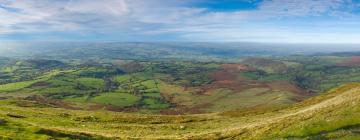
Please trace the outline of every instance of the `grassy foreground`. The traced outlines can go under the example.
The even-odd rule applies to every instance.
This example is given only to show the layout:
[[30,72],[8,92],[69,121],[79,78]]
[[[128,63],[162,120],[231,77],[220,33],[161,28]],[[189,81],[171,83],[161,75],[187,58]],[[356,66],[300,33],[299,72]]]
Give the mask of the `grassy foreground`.
[[0,101],[0,139],[47,139],[51,138],[56,139],[123,139],[134,138],[157,139],[268,139],[276,139],[280,138],[291,139],[304,139],[308,138],[313,139],[351,139],[360,138],[360,83],[350,83],[334,89],[325,94],[309,99],[290,107],[273,109],[267,108],[255,108],[249,111],[233,111],[218,113],[195,115],[179,115],[175,116],[134,114],[103,111],[91,111],[69,110],[57,108],[29,101],[15,100],[4,100]]

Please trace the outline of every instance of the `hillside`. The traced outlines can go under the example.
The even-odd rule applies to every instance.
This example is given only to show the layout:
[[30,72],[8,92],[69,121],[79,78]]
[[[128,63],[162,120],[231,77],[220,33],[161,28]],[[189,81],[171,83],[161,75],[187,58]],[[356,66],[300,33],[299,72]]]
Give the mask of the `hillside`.
[[0,134],[0,139],[10,138],[15,139],[123,139],[132,138],[157,139],[235,139],[266,139],[287,138],[291,139],[314,138],[322,139],[329,138],[358,137],[359,125],[359,110],[360,68],[354,57],[324,56],[298,56],[283,57],[253,57],[245,58],[238,62],[211,62],[178,60],[174,61],[152,60],[131,60],[115,59],[111,60],[97,59],[73,60],[21,59],[5,58],[0,66]]
[[79,61],[73,60],[63,61],[39,59],[24,60],[12,59],[7,64],[0,68],[0,98],[9,99],[19,98],[42,104],[50,104],[56,107],[69,109],[90,110],[106,110],[120,112],[133,112],[147,114],[178,115],[212,113],[257,107],[278,107],[290,105],[320,94],[345,83],[360,82],[360,67],[340,65],[346,63],[351,57],[320,56],[315,57],[296,56],[281,58],[249,58],[239,63],[202,62],[194,61],[151,61],[117,60],[106,61],[98,60],[87,60]]
[[255,108],[244,112],[240,110],[220,113],[216,113],[197,115],[184,115],[180,116],[164,115],[142,115],[101,111],[90,111],[70,110],[57,108],[47,105],[25,100],[2,100],[0,103],[0,116],[1,120],[0,127],[0,134],[2,138],[35,139],[61,138],[82,139],[105,139],[128,138],[139,138],[156,139],[160,138],[171,139],[218,139],[223,138],[234,139],[248,138],[246,139],[287,138],[316,138],[320,139],[333,138],[345,138],[350,139],[359,138],[360,120],[360,83],[350,83],[334,89],[325,94],[315,97],[309,99],[289,107],[281,108]]
[[[3,77],[1,80],[4,84],[0,84],[0,97],[7,98],[18,98],[19,96],[27,100],[42,103],[50,103],[61,108],[72,108],[88,110],[98,110],[105,109],[110,111],[125,112],[135,112],[165,114],[169,115],[182,114],[188,114],[211,113],[258,106],[276,106],[287,105],[301,101],[313,95],[305,91],[305,89],[299,87],[293,82],[289,80],[260,80],[249,78],[243,74],[251,72],[255,69],[242,64],[190,62],[182,61],[171,62],[157,61],[123,61],[117,60],[114,64],[95,62],[90,64],[86,62],[79,64],[67,63],[63,65],[51,67],[43,70],[36,65],[27,61],[17,61],[7,66],[2,69]],[[51,64],[57,61],[36,61],[32,60],[31,62],[47,62]]]
[[0,0],[0,140],[175,140],[360,140],[360,0]]

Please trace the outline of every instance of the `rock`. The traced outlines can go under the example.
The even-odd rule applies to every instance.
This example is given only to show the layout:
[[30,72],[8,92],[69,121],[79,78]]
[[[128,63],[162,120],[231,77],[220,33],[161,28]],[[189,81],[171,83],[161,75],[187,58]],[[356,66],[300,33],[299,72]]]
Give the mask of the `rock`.
[[184,130],[186,127],[182,125],[178,128],[182,129],[180,130]]
[[8,112],[7,116],[15,118],[26,118],[26,117],[21,115],[9,113]]

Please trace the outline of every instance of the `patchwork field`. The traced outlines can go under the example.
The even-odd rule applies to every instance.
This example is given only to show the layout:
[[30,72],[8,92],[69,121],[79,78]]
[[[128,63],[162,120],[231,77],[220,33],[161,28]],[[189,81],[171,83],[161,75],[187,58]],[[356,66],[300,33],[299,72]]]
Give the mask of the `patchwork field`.
[[360,70],[353,56],[290,56],[288,57],[270,57],[246,58],[233,62],[207,62],[178,60],[174,61],[156,60],[149,61],[108,59],[93,61],[68,60],[64,61],[48,60],[27,60],[15,59],[3,62],[0,71],[0,139],[12,138],[17,139],[25,138],[32,139],[201,139],[335,139],[342,138],[346,139],[359,138],[358,132],[360,123],[359,117]]
[[354,84],[348,84],[332,90],[328,93],[304,101],[289,107],[279,108],[259,108],[247,111],[231,111],[227,112],[198,115],[184,115],[180,116],[164,115],[141,115],[103,111],[90,111],[68,110],[59,108],[55,108],[29,101],[4,100],[0,102],[1,109],[0,114],[1,119],[0,130],[1,138],[12,138],[47,139],[51,138],[62,139],[116,139],[121,138],[174,139],[240,139],[244,138],[249,139],[267,139],[290,138],[302,138],[339,139],[337,138],[350,139],[359,137],[358,133],[360,122],[360,93],[360,84],[352,83]]
[[[7,98],[21,97],[33,101],[40,102],[44,101],[49,102],[58,107],[73,108],[87,110],[103,110],[150,113],[171,114],[193,114],[217,112],[266,106],[276,107],[290,105],[349,82],[360,82],[359,67],[339,66],[354,58],[323,56],[310,59],[306,58],[290,57],[280,59],[260,58],[248,58],[239,63],[198,62],[180,61],[122,61],[118,60],[107,62],[79,63],[67,63],[51,60],[19,60],[3,66],[2,71],[3,75],[9,75],[2,81],[7,83],[0,84],[0,96]],[[32,78],[22,80],[18,78],[36,73]]]

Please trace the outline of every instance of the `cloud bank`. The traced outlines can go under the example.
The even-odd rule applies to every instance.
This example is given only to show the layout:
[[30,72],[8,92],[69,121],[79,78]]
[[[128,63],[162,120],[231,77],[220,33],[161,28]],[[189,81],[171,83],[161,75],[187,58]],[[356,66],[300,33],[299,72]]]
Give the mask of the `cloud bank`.
[[40,0],[0,0],[0,37],[11,40],[25,37],[41,39],[45,36],[53,37],[54,40],[72,40],[72,38],[87,40],[94,40],[145,41],[164,41],[168,40],[179,41],[243,41],[268,42],[359,42],[360,32],[358,28],[360,24],[359,11],[359,3],[351,0],[265,0],[261,1],[253,0],[239,0],[235,2],[251,5],[249,7],[229,10],[219,10],[205,6],[198,6],[216,2],[209,0],[127,0]]

